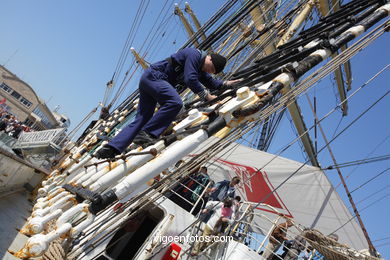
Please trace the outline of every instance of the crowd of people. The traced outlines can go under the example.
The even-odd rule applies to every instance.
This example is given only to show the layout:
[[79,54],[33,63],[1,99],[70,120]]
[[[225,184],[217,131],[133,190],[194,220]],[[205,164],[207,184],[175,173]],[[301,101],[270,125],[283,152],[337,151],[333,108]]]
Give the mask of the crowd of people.
[[[233,222],[239,218],[239,209],[241,201],[241,197],[236,195],[236,187],[240,182],[240,178],[236,176],[229,180],[225,180],[215,183],[209,175],[207,167],[203,166],[194,171],[186,178],[179,183],[168,196],[172,200],[185,209],[195,215],[200,212],[199,218],[205,223],[202,235],[202,237],[223,235],[227,229]],[[196,256],[208,246],[211,242],[196,243],[190,255]],[[162,179],[174,169],[168,169],[152,180],[150,185]],[[178,167],[182,162],[179,162],[174,166]]]
[[[180,181],[167,196],[178,205],[200,218],[204,226],[200,236],[203,237],[208,237],[226,235],[230,229],[228,227],[240,220],[241,215],[239,209],[242,202],[241,197],[236,195],[236,188],[242,179],[236,176],[229,180],[225,180],[215,183],[208,173],[207,167],[203,166],[188,175],[185,179]],[[286,236],[290,228],[294,226],[293,220],[282,214],[278,214],[286,221],[275,225],[270,234],[268,242],[261,253],[262,257],[267,260],[285,259],[286,260],[296,260],[302,253],[306,253],[303,259],[323,259],[322,255],[307,244],[303,234],[289,234],[290,239]],[[204,242],[196,242],[190,252],[193,257],[197,256],[213,243],[208,240],[203,238]],[[163,179],[181,165],[184,161],[180,160],[172,169],[167,169],[150,181],[148,185],[152,185]],[[328,236],[336,241],[338,240],[337,235],[333,234]]]
[[20,136],[23,131],[28,132],[32,131],[33,130],[29,127],[21,123],[15,116],[3,111],[4,112],[0,112],[0,132],[3,132],[16,139]]

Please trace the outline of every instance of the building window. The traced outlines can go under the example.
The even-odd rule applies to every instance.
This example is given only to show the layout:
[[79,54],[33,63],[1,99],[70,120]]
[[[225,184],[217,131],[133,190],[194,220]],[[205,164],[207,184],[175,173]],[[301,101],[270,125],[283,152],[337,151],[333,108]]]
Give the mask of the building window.
[[14,90],[6,84],[4,83],[3,82],[0,86],[0,88],[7,92],[8,93],[10,93]]
[[54,126],[50,121],[47,115],[37,107],[36,107],[33,112],[41,118],[41,121],[44,126],[45,124],[45,127],[49,129],[54,127]]
[[31,102],[25,98],[23,96],[20,100],[21,103],[28,108],[30,108],[32,106],[32,102]]
[[18,100],[21,96],[19,93],[14,90],[11,94],[11,96],[12,96],[16,99]]

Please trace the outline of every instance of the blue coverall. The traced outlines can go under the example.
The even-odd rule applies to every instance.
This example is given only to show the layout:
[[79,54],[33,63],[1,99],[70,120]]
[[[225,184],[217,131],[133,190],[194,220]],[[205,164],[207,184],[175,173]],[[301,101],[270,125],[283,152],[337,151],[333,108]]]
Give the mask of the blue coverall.
[[[165,60],[152,64],[143,74],[140,80],[139,87],[139,102],[136,116],[133,122],[127,126],[114,138],[107,144],[122,153],[131,143],[141,129],[155,137],[159,137],[162,132],[170,125],[180,111],[183,105],[181,98],[174,86],[179,83],[183,83],[195,93],[202,97],[207,93],[201,84],[210,89],[217,89],[223,86],[223,82],[212,78],[210,74],[202,71],[203,60],[201,51],[193,48],[185,48],[170,56],[170,60]],[[157,102],[160,106],[158,112],[154,114]]]

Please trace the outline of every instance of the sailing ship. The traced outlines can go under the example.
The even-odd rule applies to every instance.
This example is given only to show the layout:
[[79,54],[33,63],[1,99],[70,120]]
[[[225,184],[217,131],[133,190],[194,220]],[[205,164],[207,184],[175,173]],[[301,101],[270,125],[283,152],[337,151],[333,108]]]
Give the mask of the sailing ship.
[[[349,86],[351,81],[349,59],[389,29],[388,16],[390,12],[390,5],[384,0],[356,1],[330,7],[327,1],[245,1],[229,0],[204,25],[200,25],[188,3],[185,10],[193,17],[197,30],[193,30],[177,5],[175,9],[191,37],[181,48],[194,47],[223,54],[229,59],[228,72],[220,77],[226,79],[241,79],[240,83],[216,93],[217,99],[207,102],[201,101],[185,90],[180,91],[186,107],[161,139],[142,148],[132,145],[128,151],[113,160],[99,160],[93,156],[103,145],[134,117],[137,105],[138,92],[133,93],[108,114],[115,102],[107,103],[101,118],[90,126],[77,141],[66,146],[55,168],[45,179],[37,191],[32,213],[9,249],[6,257],[56,259],[199,259],[263,259],[262,254],[274,228],[287,218],[293,220],[293,227],[288,229],[288,237],[303,236],[313,251],[317,251],[328,259],[379,259],[380,255],[373,246],[361,221],[357,223],[320,167],[317,156],[322,150],[329,149],[329,145],[338,135],[326,141],[327,145],[318,149],[313,144],[308,133],[326,117],[317,118],[313,127],[306,127],[301,115],[297,99],[317,82],[334,71],[341,97],[338,106],[347,114],[347,98],[343,76]],[[213,182],[201,183],[195,178],[197,169],[204,165],[208,166],[211,179],[216,182],[238,176],[243,180],[238,190],[243,200],[238,210],[239,215],[225,231],[232,239],[210,244],[197,255],[192,254],[196,242],[189,238],[201,235],[204,225],[199,217],[207,201],[205,196]],[[302,142],[308,160],[301,163],[281,157],[281,153],[271,154],[264,152],[269,146],[285,110],[289,112],[299,134],[291,143]],[[323,16],[310,28],[303,30],[303,25],[315,8]],[[146,68],[147,64],[135,50],[131,49],[139,65]],[[256,140],[253,148],[237,143],[248,138]],[[116,73],[107,85],[109,93],[118,79]],[[340,242],[325,236],[337,232]],[[162,172],[166,173],[159,181],[153,181]],[[169,237],[184,238],[167,243]],[[196,193],[189,183],[201,188]]]

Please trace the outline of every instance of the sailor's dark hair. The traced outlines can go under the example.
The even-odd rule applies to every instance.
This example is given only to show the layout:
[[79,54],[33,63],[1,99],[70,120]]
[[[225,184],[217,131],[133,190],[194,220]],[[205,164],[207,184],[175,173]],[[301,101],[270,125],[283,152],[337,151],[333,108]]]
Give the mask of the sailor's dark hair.
[[224,68],[227,62],[227,59],[223,56],[215,53],[211,53],[210,56],[211,56],[211,60],[213,64],[215,69],[215,73],[217,74],[223,71]]

